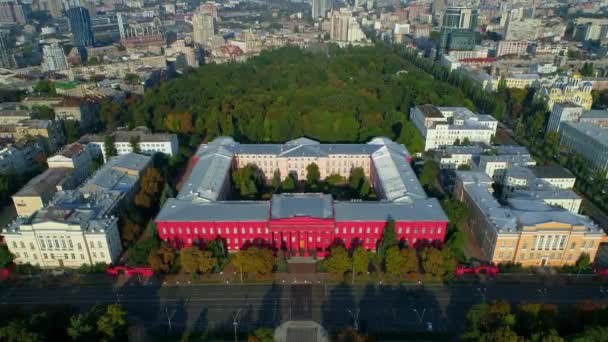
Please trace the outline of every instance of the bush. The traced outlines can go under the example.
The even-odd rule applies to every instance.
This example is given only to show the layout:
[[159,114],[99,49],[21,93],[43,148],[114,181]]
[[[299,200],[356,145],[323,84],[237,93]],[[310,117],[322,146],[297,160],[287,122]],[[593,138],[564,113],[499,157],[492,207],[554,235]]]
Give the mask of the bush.
[[42,270],[39,266],[30,264],[31,263],[27,263],[25,264],[17,264],[13,270],[15,273],[22,274],[38,274],[42,272]]
[[107,264],[103,263],[95,263],[97,264],[89,265],[83,265],[77,269],[77,272],[86,274],[95,273],[104,273],[107,267]]

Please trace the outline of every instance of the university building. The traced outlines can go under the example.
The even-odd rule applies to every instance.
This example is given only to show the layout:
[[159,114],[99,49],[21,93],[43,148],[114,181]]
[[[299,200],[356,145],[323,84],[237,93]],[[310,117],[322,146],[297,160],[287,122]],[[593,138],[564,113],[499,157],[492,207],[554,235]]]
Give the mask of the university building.
[[[155,220],[160,238],[179,248],[186,246],[201,244],[219,237],[224,239],[230,251],[235,251],[252,244],[280,248],[305,255],[316,254],[323,257],[332,243],[339,242],[348,247],[359,245],[374,251],[388,220],[394,220],[398,238],[410,246],[423,242],[443,242],[448,219],[436,199],[427,197],[410,166],[410,156],[405,147],[385,138],[375,138],[366,144],[323,144],[303,137],[283,144],[240,144],[227,137],[220,137],[200,147],[195,156],[196,163],[177,197],[168,200]],[[327,194],[276,194],[268,201],[229,201],[231,170],[255,163],[269,181],[277,169],[283,178],[290,174],[304,179],[307,165],[317,163],[322,179],[334,173],[348,178],[352,167],[362,167],[381,201],[335,201]]]

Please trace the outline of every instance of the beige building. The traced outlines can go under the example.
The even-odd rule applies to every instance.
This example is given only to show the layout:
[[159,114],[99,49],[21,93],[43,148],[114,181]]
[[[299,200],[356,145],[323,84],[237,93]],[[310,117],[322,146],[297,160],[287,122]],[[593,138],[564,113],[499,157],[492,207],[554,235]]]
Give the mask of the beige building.
[[595,257],[600,243],[606,240],[606,234],[586,216],[578,215],[563,209],[552,207],[537,199],[508,199],[508,204],[504,206],[498,203],[492,193],[492,181],[484,172],[466,171],[457,171],[457,179],[455,189],[456,196],[468,206],[470,214],[469,223],[473,239],[480,248],[479,258],[484,261],[496,263],[520,263],[525,266],[557,266],[575,263],[583,253],[589,254],[592,261]]
[[16,210],[18,216],[23,217],[27,217],[33,214],[47,205],[57,191],[68,189],[72,189],[75,185],[75,180],[71,177],[73,169],[61,167],[59,168],[49,168],[39,175],[33,178],[22,188],[16,193],[12,197]]
[[68,191],[57,194],[48,208],[40,210],[29,217],[19,219],[3,230],[2,234],[11,253],[15,255],[15,262],[19,264],[29,263],[45,268],[75,268],[85,265],[90,265],[101,263],[109,264],[117,261],[121,251],[121,245],[118,227],[118,219],[111,214],[122,198],[122,194],[109,192],[99,196],[93,195],[85,196],[78,191]]

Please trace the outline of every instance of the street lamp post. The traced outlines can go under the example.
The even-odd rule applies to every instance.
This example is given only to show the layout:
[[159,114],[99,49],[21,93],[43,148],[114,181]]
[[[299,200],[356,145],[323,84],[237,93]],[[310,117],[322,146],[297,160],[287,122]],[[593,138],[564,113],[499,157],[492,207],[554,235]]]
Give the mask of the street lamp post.
[[487,288],[477,288],[477,290],[481,296],[482,298],[482,302],[485,302],[486,300]]
[[413,309],[413,310],[417,316],[418,319],[420,324],[422,324],[423,320],[426,310],[425,307],[422,312],[422,314],[419,314],[418,310],[417,309]]
[[235,342],[238,342],[237,334],[238,320],[239,315],[242,309],[240,307],[235,315],[233,313],[233,318],[234,336]]
[[167,307],[165,307],[165,311],[168,323],[169,331],[173,330],[172,329],[172,322],[171,324],[172,319],[176,312],[177,311],[173,310],[170,315]]
[[359,331],[359,317],[360,309],[355,309],[355,310],[354,314],[353,311],[351,309],[347,309],[347,311],[351,316],[353,320],[353,324],[355,331]]

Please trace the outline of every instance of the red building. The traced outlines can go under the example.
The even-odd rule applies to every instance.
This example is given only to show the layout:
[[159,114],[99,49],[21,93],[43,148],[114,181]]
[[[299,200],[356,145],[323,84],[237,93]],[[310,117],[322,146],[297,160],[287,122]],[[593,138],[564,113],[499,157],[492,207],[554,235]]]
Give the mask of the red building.
[[[202,245],[219,237],[224,239],[229,250],[234,251],[250,245],[262,245],[306,255],[313,253],[324,256],[330,245],[337,243],[350,247],[354,245],[362,246],[368,250],[375,250],[384,228],[389,220],[394,220],[398,238],[410,246],[422,242],[443,242],[448,220],[437,199],[427,197],[411,167],[409,154],[403,145],[397,144],[386,138],[375,138],[366,144],[320,144],[309,139],[297,139],[282,145],[240,145],[230,138],[220,137],[200,148],[196,155],[195,162],[177,197],[166,202],[155,220],[160,238],[178,248],[195,244]],[[230,173],[240,155],[257,156],[247,159],[268,170],[274,170],[283,167],[293,173],[313,162],[330,167],[339,165],[338,169],[344,172],[358,165],[366,165],[370,181],[380,201],[334,201],[330,195],[318,194],[288,194],[274,195],[270,201],[226,201],[230,193]],[[359,156],[369,154],[369,163],[365,163]],[[352,155],[359,158],[347,158]]]
[[229,250],[234,251],[249,245],[269,246],[295,252],[305,256],[315,252],[320,256],[325,255],[329,246],[335,243],[343,244],[348,248],[354,245],[360,245],[369,250],[374,250],[389,219],[394,220],[398,238],[408,245],[414,245],[422,241],[429,242],[443,242],[448,221],[437,200],[431,199],[414,201],[410,204],[385,202],[348,202],[332,201],[331,195],[315,194],[284,194],[274,196],[270,202],[254,201],[225,201],[182,206],[175,198],[168,201],[156,220],[160,238],[179,248],[195,244],[203,245],[207,242],[220,237],[224,239]]

